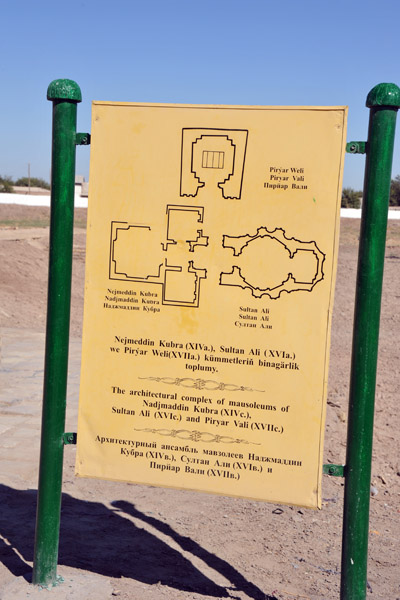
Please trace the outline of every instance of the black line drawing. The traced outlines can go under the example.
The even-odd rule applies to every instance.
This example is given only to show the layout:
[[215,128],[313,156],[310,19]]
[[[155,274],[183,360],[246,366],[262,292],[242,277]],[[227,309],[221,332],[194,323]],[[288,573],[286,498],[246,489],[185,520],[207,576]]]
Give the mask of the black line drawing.
[[[111,224],[111,246],[110,251],[109,274],[110,279],[138,281],[153,283],[159,283],[162,276],[163,260],[159,250],[159,244],[152,232],[151,226],[131,225],[126,222],[121,222],[113,221]],[[141,247],[147,249],[146,253],[138,251]]]
[[196,379],[187,377],[183,378],[165,377],[156,377],[150,376],[148,377],[138,377],[138,379],[149,380],[169,385],[174,385],[186,388],[191,388],[210,391],[229,391],[233,392],[236,391],[257,392],[264,393],[266,390],[257,390],[247,387],[234,384],[226,384],[222,382],[218,382],[213,380]]
[[[259,261],[244,260],[244,265],[233,265],[231,273],[221,272],[220,277],[220,285],[229,286],[235,286],[245,289],[250,289],[252,294],[256,298],[260,298],[265,295],[274,300],[279,298],[282,292],[293,293],[291,292],[306,291],[311,292],[318,283],[324,279],[323,265],[325,260],[325,254],[321,252],[315,241],[303,242],[293,237],[289,239],[282,228],[276,228],[271,232],[265,227],[259,227],[254,235],[247,234],[239,236],[223,235],[222,247],[228,249],[232,249],[235,257],[241,258],[243,253],[246,259],[246,251],[256,240],[258,244],[265,245],[265,239],[278,244],[278,248],[284,256],[280,258],[282,263],[289,261],[298,261],[297,265],[289,263],[289,268],[297,267],[298,272],[294,275],[292,271],[287,273],[287,277],[273,283],[268,282],[268,277],[259,267]],[[266,257],[271,263],[278,262],[279,258],[269,255],[267,250],[259,245],[255,250],[257,257],[262,256]],[[257,264],[253,268],[253,262]]]
[[163,286],[163,304],[172,305],[194,307],[198,307],[200,299],[200,286],[201,280],[206,278],[207,274],[207,270],[194,267],[193,261],[189,261],[186,267],[166,265]]
[[189,251],[193,252],[196,246],[207,246],[209,238],[203,235],[203,229],[198,226],[202,224],[204,219],[204,207],[199,207],[176,205],[167,205],[167,240],[162,244],[163,250],[167,251],[170,244],[175,245],[184,242],[189,245]]
[[195,442],[216,443],[238,444],[240,443],[252,445],[261,445],[260,443],[252,442],[243,439],[235,438],[228,436],[224,436],[207,432],[201,432],[197,430],[185,430],[183,429],[179,430],[157,429],[152,428],[140,429],[135,428],[135,431],[157,434],[167,437],[172,437]]
[[182,134],[180,196],[197,196],[199,189],[208,186],[219,188],[222,193],[222,197],[226,199],[241,199],[248,133],[248,130],[205,128],[183,128]]
[[201,280],[207,278],[207,269],[195,265],[195,258],[187,253],[194,253],[198,246],[208,246],[208,237],[203,235],[202,225],[204,217],[204,207],[167,205],[166,210],[167,218],[166,241],[162,243],[156,232],[149,225],[136,225],[118,221],[111,221],[111,231],[109,269],[109,278],[112,279],[160,285],[162,290],[162,305],[198,307],[200,300],[200,290]]

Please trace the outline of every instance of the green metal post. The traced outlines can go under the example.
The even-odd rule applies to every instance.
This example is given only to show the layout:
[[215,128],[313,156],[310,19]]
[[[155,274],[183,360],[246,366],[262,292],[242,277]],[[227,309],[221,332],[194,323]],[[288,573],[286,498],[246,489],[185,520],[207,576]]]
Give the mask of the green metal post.
[[397,110],[400,106],[400,90],[395,84],[378,84],[368,95],[366,104],[370,109],[370,116],[368,137],[359,252],[350,387],[349,411],[344,504],[342,561],[341,600],[363,600],[366,596],[368,545],[369,510],[375,389],[382,284],[393,149]]
[[51,203],[50,241],[47,320],[41,444],[33,575],[33,583],[44,586],[56,585],[57,580],[57,566],[60,520],[63,456],[63,438],[65,422],[70,310],[73,234],[77,102],[81,102],[81,90],[75,82],[65,79],[53,81],[48,88],[47,99],[53,102]]

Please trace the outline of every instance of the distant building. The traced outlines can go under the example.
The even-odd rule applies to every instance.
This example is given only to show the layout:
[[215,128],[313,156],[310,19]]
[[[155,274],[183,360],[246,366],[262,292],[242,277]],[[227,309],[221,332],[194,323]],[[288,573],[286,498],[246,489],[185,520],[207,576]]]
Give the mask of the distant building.
[[84,182],[81,187],[81,197],[88,197],[89,183],[90,182]]
[[85,182],[85,177],[82,175],[76,175],[75,178],[75,199],[80,198],[87,198],[88,196],[88,182]]

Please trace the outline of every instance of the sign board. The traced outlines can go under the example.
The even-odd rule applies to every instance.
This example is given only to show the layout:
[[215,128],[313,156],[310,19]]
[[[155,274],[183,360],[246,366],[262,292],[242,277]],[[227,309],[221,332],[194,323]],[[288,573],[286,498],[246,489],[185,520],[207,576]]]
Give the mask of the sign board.
[[343,107],[236,107],[158,105],[94,102],[93,111],[81,386],[78,431],[77,475],[210,492],[310,507],[320,507],[323,439],[331,319],[337,254],[342,171],[345,148],[347,109]]

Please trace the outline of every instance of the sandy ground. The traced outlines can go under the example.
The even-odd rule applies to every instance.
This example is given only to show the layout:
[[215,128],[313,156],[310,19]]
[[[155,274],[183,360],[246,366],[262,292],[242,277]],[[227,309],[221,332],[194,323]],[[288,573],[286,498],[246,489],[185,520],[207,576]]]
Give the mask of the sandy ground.
[[[283,600],[302,599],[323,600],[339,598],[343,481],[339,478],[324,476],[322,511],[317,511],[203,494],[104,481],[74,478],[75,447],[67,446],[65,456],[59,571],[68,580],[75,577],[81,589],[79,598],[96,597],[89,591],[93,575],[103,582],[105,593],[127,600],[190,600],[232,598],[243,600]],[[0,311],[3,351],[0,403],[1,461],[0,506],[0,593],[30,571],[33,551],[45,315],[48,250],[48,209],[1,205],[0,210]],[[368,597],[399,600],[400,472],[398,433],[400,426],[398,403],[400,384],[400,290],[400,221],[390,222],[387,243],[378,372],[372,476],[374,494],[371,498]],[[359,222],[352,219],[342,219],[339,265],[332,332],[332,345],[324,462],[343,463],[345,458],[349,370]],[[71,374],[68,399],[68,430],[75,431],[79,372],[79,357],[82,314],[86,210],[78,209],[76,213],[71,326]],[[28,584],[16,598],[33,598]]]

